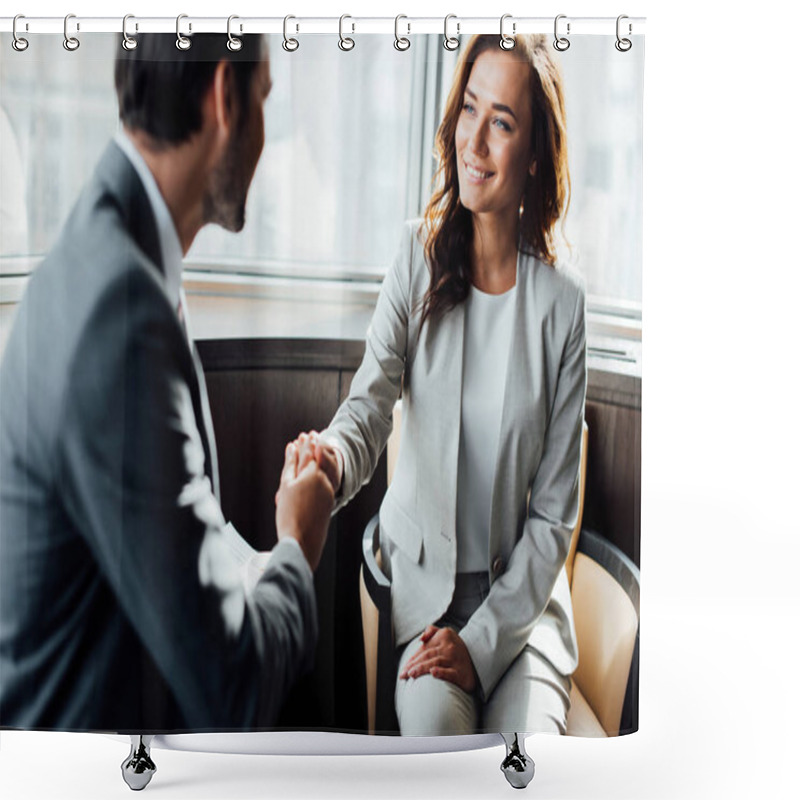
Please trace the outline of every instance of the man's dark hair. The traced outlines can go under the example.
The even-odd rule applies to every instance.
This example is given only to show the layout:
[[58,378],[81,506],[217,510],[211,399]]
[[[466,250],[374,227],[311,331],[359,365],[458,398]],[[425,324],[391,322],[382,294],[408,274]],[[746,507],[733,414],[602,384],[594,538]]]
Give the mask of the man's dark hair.
[[242,121],[250,115],[250,83],[266,47],[261,35],[243,36],[241,50],[229,51],[227,34],[198,34],[192,37],[192,48],[182,51],[177,49],[175,34],[146,33],[137,35],[138,45],[131,51],[119,48],[115,66],[115,84],[119,108],[119,118],[127,128],[144,132],[163,144],[176,145],[186,141],[202,127],[202,99],[211,84],[218,62],[226,60],[232,64],[234,88],[239,102]]

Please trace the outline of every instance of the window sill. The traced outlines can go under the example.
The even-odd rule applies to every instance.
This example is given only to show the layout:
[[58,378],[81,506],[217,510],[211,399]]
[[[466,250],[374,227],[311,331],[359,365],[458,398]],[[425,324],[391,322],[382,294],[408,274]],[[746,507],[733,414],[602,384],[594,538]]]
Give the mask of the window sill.
[[[380,286],[377,280],[341,280],[244,275],[232,273],[214,273],[188,268],[184,272],[184,286],[187,293],[192,334],[197,340],[210,341],[238,339],[309,339],[343,341],[362,341],[370,321]],[[600,303],[594,308],[590,297],[587,318],[588,353],[587,360],[589,370],[601,377],[603,373],[633,379],[640,387],[641,373],[641,320],[630,314],[615,315],[606,303]],[[24,292],[27,276],[5,276],[0,279],[0,352],[10,329],[14,308]]]

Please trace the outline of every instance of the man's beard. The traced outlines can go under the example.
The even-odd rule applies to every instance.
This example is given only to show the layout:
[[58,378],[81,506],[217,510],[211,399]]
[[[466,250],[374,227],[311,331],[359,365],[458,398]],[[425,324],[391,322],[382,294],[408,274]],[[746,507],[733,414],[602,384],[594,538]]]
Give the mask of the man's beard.
[[203,199],[203,217],[205,223],[215,223],[232,232],[240,232],[244,226],[247,189],[242,158],[244,149],[241,145],[241,136],[230,142],[220,161],[211,174],[208,189]]

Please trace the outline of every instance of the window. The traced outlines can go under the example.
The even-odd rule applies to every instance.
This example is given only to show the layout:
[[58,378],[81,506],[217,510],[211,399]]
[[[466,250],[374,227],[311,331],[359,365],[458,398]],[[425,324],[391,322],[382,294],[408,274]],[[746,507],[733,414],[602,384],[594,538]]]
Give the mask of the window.
[[573,36],[571,48],[560,56],[565,85],[572,196],[565,226],[567,239],[573,247],[574,263],[586,280],[589,295],[594,297],[596,304],[630,310],[640,309],[642,294],[642,118],[643,43],[623,54],[613,47],[614,38],[603,36]]
[[266,144],[249,195],[246,226],[242,234],[231,234],[213,225],[202,230],[188,257],[191,263],[240,271],[287,272],[303,276],[370,274],[378,278],[390,263],[408,207],[411,184],[412,160],[412,135],[419,126],[413,118],[423,112],[418,100],[424,68],[419,51],[414,57],[395,50],[389,37],[363,36],[351,52],[344,54],[336,47],[337,36],[304,37],[300,51],[287,54],[280,46],[281,37],[273,37],[270,46],[273,89],[265,107]]
[[[301,53],[287,53],[280,47],[281,37],[269,37],[274,88],[265,106],[266,143],[249,195],[246,229],[236,236],[212,225],[201,231],[187,257],[188,264],[204,269],[252,273],[344,276],[365,273],[378,280],[390,260],[404,219],[409,215],[409,196],[419,181],[409,161],[420,149],[411,137],[422,129],[419,122],[425,68],[423,48],[411,55],[397,52],[388,37],[364,37],[354,51],[343,55],[336,46],[337,37],[304,37]],[[119,43],[117,35],[84,36],[79,53],[64,52],[60,36],[40,36],[24,55],[2,48],[1,140],[3,156],[2,201],[4,220],[0,250],[2,275],[25,273],[52,246],[82,186],[117,125],[116,102],[113,86],[113,62]]]
[[0,48],[0,153],[2,158],[0,176],[0,203],[3,224],[0,232],[0,274],[28,273],[32,265],[32,258],[46,253],[53,244],[74,202],[106,143],[117,127],[116,101],[113,86],[113,58],[119,45],[117,37],[97,35],[83,37],[79,51],[71,54],[63,49],[61,35],[37,35],[32,46],[22,54],[9,47]]
[[[403,220],[421,214],[429,193],[435,132],[449,87],[457,55],[444,51],[439,36],[416,37],[409,52],[396,52],[392,37],[365,35],[351,53],[340,53],[334,36],[305,36],[298,53],[285,53],[279,36],[269,37],[274,89],[265,107],[266,145],[251,188],[245,230],[236,236],[213,226],[201,231],[186,261],[193,270],[266,276],[370,280],[377,282],[390,262]],[[119,46],[119,36],[94,34],[83,37],[78,53],[64,52],[61,35],[37,35],[34,47],[22,54],[0,48],[0,125],[2,230],[0,234],[0,276],[25,275],[53,244],[78,193],[118,123],[113,85],[113,60]],[[572,248],[564,251],[585,277],[596,304],[640,315],[642,244],[642,47],[618,54],[610,36],[572,36],[572,47],[560,57],[566,85],[572,197],[564,231]]]

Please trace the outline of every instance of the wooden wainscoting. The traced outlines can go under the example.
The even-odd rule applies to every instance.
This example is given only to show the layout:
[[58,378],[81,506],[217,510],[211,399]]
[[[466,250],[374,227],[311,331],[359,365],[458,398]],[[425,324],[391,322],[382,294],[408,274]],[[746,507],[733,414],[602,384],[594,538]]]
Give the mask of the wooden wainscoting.
[[640,563],[641,455],[641,378],[597,370],[590,367],[587,386],[586,418],[589,429],[586,494],[583,526],[599,533],[617,546],[639,567]]
[[[353,376],[363,356],[364,342],[286,339],[258,340],[204,340],[197,343],[205,373],[218,450],[223,514],[256,549],[267,550],[275,545],[274,499],[283,463],[285,445],[303,431],[324,429],[348,393]],[[320,635],[314,672],[299,681],[286,704],[279,725],[286,728],[366,731],[363,649],[358,584],[362,533],[369,519],[377,512],[386,487],[386,465],[383,457],[370,484],[332,520],[327,542],[315,579],[319,613]]]

